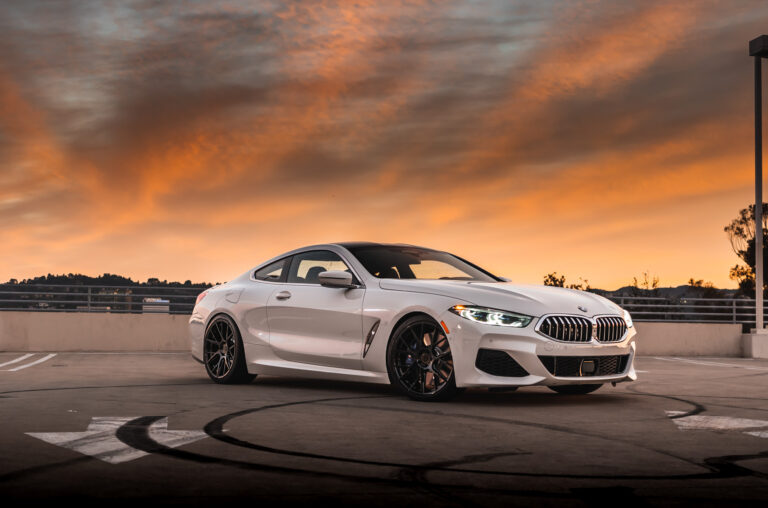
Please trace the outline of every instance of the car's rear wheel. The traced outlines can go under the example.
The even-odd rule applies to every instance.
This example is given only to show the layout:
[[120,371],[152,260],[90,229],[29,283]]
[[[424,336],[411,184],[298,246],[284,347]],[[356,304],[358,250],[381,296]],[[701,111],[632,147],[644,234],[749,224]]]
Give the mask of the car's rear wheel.
[[446,334],[434,320],[424,314],[407,319],[394,330],[387,349],[387,367],[391,383],[406,395],[418,401],[442,401],[453,397],[458,391],[456,386],[452,354]]
[[587,394],[595,391],[600,388],[603,384],[582,384],[578,385],[565,385],[549,386],[550,389],[560,394],[573,395]]
[[216,316],[209,324],[204,335],[203,363],[210,378],[215,382],[225,384],[247,383],[253,380],[256,376],[248,373],[246,364],[244,351],[239,331],[234,321],[228,316],[223,314]]

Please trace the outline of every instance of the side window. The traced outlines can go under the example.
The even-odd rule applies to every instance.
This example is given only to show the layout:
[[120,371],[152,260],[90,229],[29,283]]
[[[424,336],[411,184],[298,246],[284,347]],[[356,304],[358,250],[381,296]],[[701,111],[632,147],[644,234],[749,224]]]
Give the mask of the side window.
[[283,280],[283,273],[286,265],[290,258],[285,258],[270,264],[258,270],[254,274],[254,278],[258,280],[278,282]]
[[[336,270],[352,272],[342,259],[336,254],[330,251],[322,250],[301,253],[293,256],[287,279],[287,283],[296,283],[319,284],[318,276],[321,272],[332,270]],[[353,283],[357,282],[353,273]]]

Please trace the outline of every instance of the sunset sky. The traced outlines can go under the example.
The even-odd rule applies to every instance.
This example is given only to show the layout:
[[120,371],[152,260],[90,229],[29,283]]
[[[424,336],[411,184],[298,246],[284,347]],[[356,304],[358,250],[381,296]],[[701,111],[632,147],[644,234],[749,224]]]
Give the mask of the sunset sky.
[[768,31],[768,2],[756,1],[375,1],[278,2],[36,1],[2,1],[0,21],[0,281],[52,273],[116,273],[140,279],[224,281],[281,252],[307,244],[352,240],[412,243],[452,251],[514,281],[538,283],[552,270],[608,290],[623,286],[646,270],[660,278],[661,285],[679,285],[693,277],[733,288],[727,270],[738,261],[722,228],[754,199],[752,62],[747,53],[748,40]]

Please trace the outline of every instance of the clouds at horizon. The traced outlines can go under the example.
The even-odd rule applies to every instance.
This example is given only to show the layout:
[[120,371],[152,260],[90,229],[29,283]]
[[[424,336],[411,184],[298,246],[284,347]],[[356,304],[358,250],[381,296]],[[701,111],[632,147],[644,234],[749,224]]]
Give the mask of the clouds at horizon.
[[21,278],[50,272],[119,273],[137,278],[224,280],[279,252],[305,244],[353,239],[409,242],[453,251],[518,281],[539,282],[545,273],[556,270],[606,288],[622,285],[645,269],[659,275],[664,284],[678,284],[696,276],[726,287],[728,267],[737,262],[721,229],[752,197],[752,66],[746,54],[747,41],[764,30],[768,9],[762,2],[472,2],[203,2],[11,2],[0,7],[0,239],[5,247],[0,279]]

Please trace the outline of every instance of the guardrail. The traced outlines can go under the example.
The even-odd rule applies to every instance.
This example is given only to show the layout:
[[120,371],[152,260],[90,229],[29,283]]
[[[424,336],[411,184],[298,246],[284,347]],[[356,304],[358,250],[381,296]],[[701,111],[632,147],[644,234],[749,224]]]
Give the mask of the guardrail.
[[[85,312],[191,314],[197,296],[206,287],[70,285],[12,284],[0,284],[0,311]],[[629,311],[635,321],[669,321],[755,324],[755,300],[744,298],[684,298],[674,299],[659,297],[629,296],[609,296],[608,298]],[[768,316],[768,304],[765,311]]]
[[[671,321],[713,323],[730,323],[755,324],[755,300],[746,298],[681,298],[675,299],[659,297],[619,296],[609,296],[608,298],[630,312],[634,321]],[[768,305],[764,309],[768,314]]]
[[203,287],[143,286],[66,285],[19,284],[0,284],[0,311],[74,312],[145,313],[191,314],[197,295],[207,288]]

